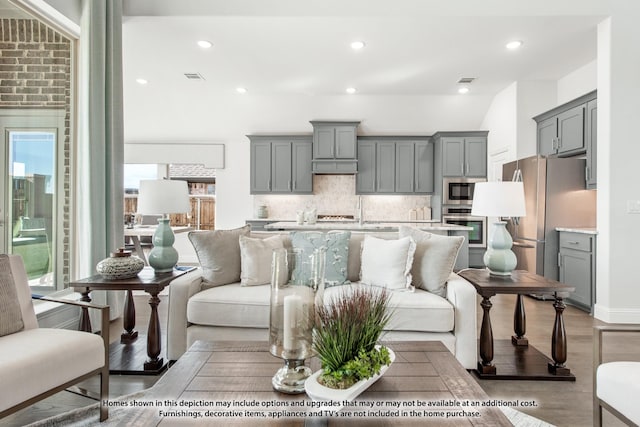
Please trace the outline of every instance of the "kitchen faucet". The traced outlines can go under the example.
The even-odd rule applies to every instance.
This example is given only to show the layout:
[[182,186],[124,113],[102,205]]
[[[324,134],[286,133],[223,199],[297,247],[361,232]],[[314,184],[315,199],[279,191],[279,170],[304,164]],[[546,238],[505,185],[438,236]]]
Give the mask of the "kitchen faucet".
[[360,225],[362,225],[364,221],[363,220],[363,209],[362,196],[358,196],[357,208],[357,213],[359,224]]

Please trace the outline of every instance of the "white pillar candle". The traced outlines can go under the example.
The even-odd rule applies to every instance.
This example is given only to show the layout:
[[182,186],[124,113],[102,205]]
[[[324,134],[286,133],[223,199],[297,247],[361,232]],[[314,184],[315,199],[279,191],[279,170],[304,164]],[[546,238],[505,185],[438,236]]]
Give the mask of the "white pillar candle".
[[299,344],[297,341],[297,335],[298,325],[302,318],[302,300],[300,296],[296,295],[288,295],[284,297],[283,318],[283,344],[284,350],[292,351],[298,349]]

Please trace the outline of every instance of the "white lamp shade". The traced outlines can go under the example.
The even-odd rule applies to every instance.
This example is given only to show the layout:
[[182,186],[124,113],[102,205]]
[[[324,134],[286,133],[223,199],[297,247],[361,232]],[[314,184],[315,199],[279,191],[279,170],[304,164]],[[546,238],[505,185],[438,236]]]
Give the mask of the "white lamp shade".
[[496,182],[484,182],[475,184],[472,208],[472,215],[478,216],[501,217],[524,217],[526,213],[524,195],[524,190],[522,182],[504,181]]
[[137,208],[138,213],[143,214],[159,214],[186,213],[190,211],[190,206],[187,182],[178,180],[141,180],[140,183]]

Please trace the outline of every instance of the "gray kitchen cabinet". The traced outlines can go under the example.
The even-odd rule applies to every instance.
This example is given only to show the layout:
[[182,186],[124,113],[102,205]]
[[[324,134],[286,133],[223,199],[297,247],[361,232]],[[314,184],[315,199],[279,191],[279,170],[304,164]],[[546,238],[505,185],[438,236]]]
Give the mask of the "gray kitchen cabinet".
[[586,131],[585,135],[586,145],[586,168],[585,173],[587,189],[597,189],[597,100],[595,99],[588,102],[586,108]]
[[405,194],[426,194],[433,193],[434,187],[434,169],[433,164],[434,148],[434,144],[429,141],[405,141],[396,143],[395,172],[395,192]]
[[279,135],[275,136],[257,135],[250,135],[250,190],[250,194],[312,194],[312,183],[311,160],[312,154],[312,141],[310,136],[293,136]]
[[293,141],[292,143],[292,193],[312,193],[313,189],[313,179],[311,162],[312,156],[312,144],[307,141]]
[[559,281],[575,287],[575,291],[566,298],[566,301],[577,307],[587,311],[591,311],[595,302],[595,264],[596,236],[591,234],[587,234],[565,231],[559,232],[559,252],[558,256],[559,274]]
[[429,137],[410,137],[406,136],[398,137],[386,136],[382,137],[362,137],[358,139],[358,173],[356,177],[356,194],[428,194],[433,193],[434,183],[434,144]]
[[356,176],[356,194],[375,194],[376,190],[376,141],[358,141],[358,173]]
[[394,142],[378,142],[376,150],[376,193],[394,193],[396,190],[395,176],[396,166],[395,158],[396,152],[396,147]]
[[539,115],[533,118],[537,124],[537,135],[538,153],[543,156],[556,155],[560,157],[567,157],[585,154],[588,150],[590,122],[589,118],[588,103],[596,99],[596,92],[594,91]]
[[269,193],[271,189],[271,141],[252,141],[250,147],[250,194],[258,194]]
[[431,141],[416,141],[414,145],[415,146],[414,169],[414,186],[413,193],[429,194],[434,192],[434,143]]
[[447,136],[441,138],[442,150],[443,154],[442,165],[443,176],[452,177],[486,177],[487,173],[487,138],[482,136],[478,137],[463,137]]
[[553,117],[542,121],[537,125],[537,129],[538,151],[540,155],[545,156],[556,154],[557,134],[557,117]]

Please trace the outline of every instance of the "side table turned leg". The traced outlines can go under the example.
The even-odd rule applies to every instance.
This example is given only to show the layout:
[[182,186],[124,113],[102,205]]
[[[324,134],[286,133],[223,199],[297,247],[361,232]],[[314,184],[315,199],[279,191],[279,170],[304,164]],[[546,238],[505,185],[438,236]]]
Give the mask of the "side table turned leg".
[[552,356],[554,363],[549,363],[548,368],[549,372],[560,376],[565,376],[570,375],[570,369],[564,366],[567,359],[567,340],[563,316],[563,312],[566,306],[560,296],[556,295],[554,304],[553,304],[556,313],[552,336]]
[[493,337],[489,311],[490,312],[492,305],[489,298],[484,296],[481,305],[483,309],[483,316],[480,335],[480,350],[481,362],[478,362],[478,372],[481,374],[496,374],[496,368],[492,363],[494,352]]
[[[87,307],[82,307],[81,312],[79,323],[79,331],[87,332],[91,333],[92,329],[90,317]],[[81,301],[89,303],[91,302],[90,293],[90,289],[85,289],[81,294]]]
[[127,290],[127,295],[125,303],[124,311],[123,326],[125,330],[121,335],[120,343],[130,343],[136,340],[138,336],[138,332],[134,330],[135,326],[135,305],[133,297],[131,290]]
[[163,359],[158,357],[161,351],[161,334],[159,318],[157,307],[160,302],[157,291],[151,295],[149,302],[151,309],[147,338],[147,352],[148,358],[144,365],[144,370],[158,370],[162,368],[163,364]]
[[515,308],[514,313],[514,331],[515,335],[511,339],[513,345],[518,346],[528,346],[528,339],[524,336],[526,332],[526,316],[524,306],[523,297],[520,293],[517,296]]

